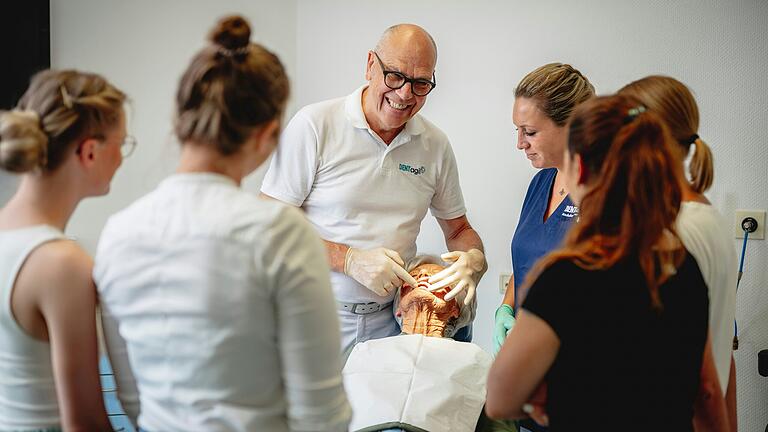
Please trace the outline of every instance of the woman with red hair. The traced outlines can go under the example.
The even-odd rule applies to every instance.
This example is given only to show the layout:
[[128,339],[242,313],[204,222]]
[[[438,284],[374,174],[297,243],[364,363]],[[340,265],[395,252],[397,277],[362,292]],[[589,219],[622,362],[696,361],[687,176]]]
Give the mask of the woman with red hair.
[[565,161],[565,178],[571,195],[581,209],[580,220],[567,235],[563,247],[543,258],[529,275],[524,287],[528,287],[519,318],[498,355],[489,375],[486,411],[493,418],[524,418],[527,400],[543,382],[548,386],[546,409],[550,431],[572,430],[575,425],[583,425],[585,416],[596,415],[600,421],[590,422],[589,430],[645,431],[650,430],[690,431],[695,430],[728,431],[725,408],[712,357],[708,333],[708,291],[695,259],[689,254],[676,234],[675,224],[682,199],[683,170],[673,149],[674,141],[663,121],[631,97],[615,96],[594,98],[577,107],[570,125]]

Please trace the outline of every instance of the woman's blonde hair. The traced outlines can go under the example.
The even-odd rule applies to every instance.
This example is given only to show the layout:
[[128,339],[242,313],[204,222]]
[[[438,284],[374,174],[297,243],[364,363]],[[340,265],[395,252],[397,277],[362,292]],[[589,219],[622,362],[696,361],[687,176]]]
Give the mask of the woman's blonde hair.
[[127,96],[99,75],[72,70],[46,70],[34,75],[29,87],[14,110],[0,112],[0,169],[16,173],[27,172],[38,168],[49,171],[55,170],[63,161],[67,153],[80,140],[90,136],[103,136],[106,130],[118,123]]
[[522,97],[531,99],[537,102],[542,112],[558,126],[562,127],[566,124],[576,106],[595,95],[594,87],[584,75],[570,65],[561,63],[551,63],[540,67],[529,73],[521,80],[515,90],[515,98]]
[[239,16],[228,16],[219,21],[209,35],[210,44],[199,51],[183,74],[176,94],[177,112],[175,129],[178,138],[182,143],[189,142],[212,146],[225,156],[236,153],[252,131],[281,116],[289,93],[289,81],[279,58],[261,45],[250,42],[251,30],[247,21]]
[[710,148],[698,135],[699,121],[699,112],[694,96],[686,85],[672,77],[655,75],[646,77],[631,83],[620,89],[618,93],[634,97],[639,100],[647,107],[658,114],[667,124],[673,136],[677,141],[684,157],[687,155],[691,144],[695,144],[695,149],[690,161],[689,167],[690,183],[694,191],[702,193],[709,189],[713,182],[714,177],[713,158]]

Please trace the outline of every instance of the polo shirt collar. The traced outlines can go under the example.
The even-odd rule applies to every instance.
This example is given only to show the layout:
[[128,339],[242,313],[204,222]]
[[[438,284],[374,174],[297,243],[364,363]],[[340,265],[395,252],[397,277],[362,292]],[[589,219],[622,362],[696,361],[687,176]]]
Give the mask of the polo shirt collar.
[[[353,127],[368,130],[372,133],[374,133],[367,122],[362,107],[362,92],[369,86],[366,84],[360,87],[351,94],[345,98],[345,109],[346,115]],[[392,142],[407,142],[411,137],[419,135],[425,131],[425,127],[421,115],[417,114],[407,122],[404,128]]]

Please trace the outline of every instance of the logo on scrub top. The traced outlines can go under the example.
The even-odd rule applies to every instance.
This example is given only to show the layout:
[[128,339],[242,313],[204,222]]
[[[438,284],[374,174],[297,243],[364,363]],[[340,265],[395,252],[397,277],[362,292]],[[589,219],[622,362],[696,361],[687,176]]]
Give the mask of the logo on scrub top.
[[423,174],[427,171],[426,170],[424,166],[418,167],[420,168],[413,167],[410,165],[401,163],[400,165],[399,163],[399,170],[405,172],[409,172],[415,175],[419,175]]
[[564,210],[561,216],[569,218],[577,217],[579,212],[579,210],[578,206],[572,205],[567,205]]

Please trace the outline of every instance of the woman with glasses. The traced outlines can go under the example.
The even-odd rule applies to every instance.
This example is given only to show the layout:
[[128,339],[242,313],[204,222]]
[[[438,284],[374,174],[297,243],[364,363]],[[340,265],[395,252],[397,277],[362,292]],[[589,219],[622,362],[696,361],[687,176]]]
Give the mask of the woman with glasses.
[[135,143],[126,133],[124,106],[126,96],[100,76],[71,70],[62,71],[48,70],[36,74],[15,110],[0,112],[0,169],[20,175],[20,184],[15,194],[0,211],[0,352],[0,430],[36,431],[71,430],[105,431],[111,429],[103,404],[99,375],[96,324],[96,289],[91,278],[92,260],[80,245],[64,235],[65,227],[82,198],[107,194],[112,177],[122,162],[121,146]]
[[223,18],[210,34],[210,42],[196,54],[181,78],[176,95],[177,108],[175,130],[181,145],[181,159],[176,173],[164,180],[156,189],[109,219],[99,243],[94,274],[102,300],[105,337],[124,409],[145,431],[345,431],[351,415],[342,384],[338,325],[322,243],[298,210],[270,200],[263,200],[241,189],[241,181],[267,159],[277,145],[281,119],[289,92],[289,82],[279,58],[259,44],[250,42],[251,27],[242,17]]

